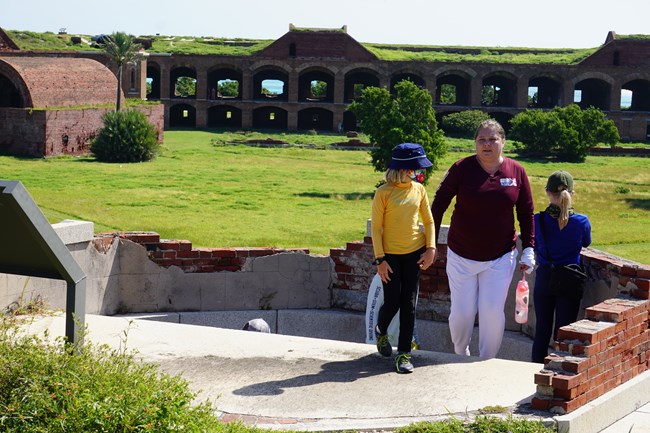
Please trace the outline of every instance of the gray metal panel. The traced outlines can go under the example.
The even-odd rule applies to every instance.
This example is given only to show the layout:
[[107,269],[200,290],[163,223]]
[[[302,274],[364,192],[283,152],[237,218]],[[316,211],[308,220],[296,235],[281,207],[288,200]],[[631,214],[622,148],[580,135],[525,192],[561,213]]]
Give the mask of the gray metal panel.
[[68,341],[77,342],[80,330],[83,326],[85,313],[85,282],[86,276],[71,254],[42,213],[20,181],[0,180],[0,273],[23,275],[65,280],[67,284],[66,317],[67,317],[66,330]]
[[14,274],[35,276],[65,280],[75,283],[86,277],[81,269],[33,200],[20,181],[0,180],[0,230],[1,235],[0,260],[0,272]]

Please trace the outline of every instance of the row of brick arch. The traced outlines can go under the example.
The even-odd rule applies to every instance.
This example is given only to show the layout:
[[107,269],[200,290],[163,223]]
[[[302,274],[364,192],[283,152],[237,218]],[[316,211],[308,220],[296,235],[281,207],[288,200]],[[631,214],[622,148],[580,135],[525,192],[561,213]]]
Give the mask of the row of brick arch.
[[[309,130],[328,132],[332,131],[335,113],[325,108],[313,107],[298,110],[295,128],[289,122],[290,113],[280,106],[266,105],[252,109],[251,127],[255,129],[267,129],[284,130],[288,129]],[[198,126],[197,117],[205,115],[205,126],[209,128],[241,128],[245,126],[243,118],[248,114],[238,107],[231,105],[214,105],[206,109],[204,113],[197,112],[196,108],[192,105],[180,102],[170,106],[167,115],[170,128],[194,128]],[[358,128],[356,116],[350,112],[343,112],[342,120],[335,128],[344,131],[356,130]],[[508,124],[514,113],[495,111],[491,111],[490,115],[504,125]],[[450,111],[437,113],[439,122],[442,116],[450,113]]]
[[[636,111],[650,111],[650,73],[631,76],[621,83],[602,73],[584,74],[578,77],[564,78],[556,74],[539,74],[528,77],[517,76],[509,71],[493,71],[480,76],[471,70],[464,71],[459,69],[443,71],[428,81],[422,75],[412,72],[402,72],[387,76],[368,68],[352,69],[341,78],[331,71],[323,69],[307,69],[296,76],[279,67],[261,67],[254,73],[246,75],[237,69],[224,67],[210,69],[199,75],[194,67],[180,66],[170,69],[167,91],[162,93],[162,79],[159,66],[150,62],[147,68],[147,78],[150,83],[149,99],[176,99],[174,88],[179,78],[188,77],[196,82],[195,94],[184,98],[208,100],[220,100],[224,99],[287,102],[348,103],[356,99],[363,88],[370,86],[394,88],[395,84],[405,79],[431,91],[435,104],[462,106],[486,106],[524,108],[549,108],[576,103],[584,107],[593,106],[606,111],[624,109]],[[216,91],[219,82],[232,81],[237,83],[238,94],[223,96]],[[282,84],[280,93],[269,95],[264,89],[264,84],[268,79]],[[326,92],[321,95],[312,95],[313,82],[325,83]],[[623,91],[628,91],[631,103],[621,108],[621,96]],[[485,98],[485,87],[492,89],[490,98]],[[297,85],[292,84],[297,77]]]
[[[170,105],[168,113],[169,126],[173,128],[195,128],[197,124],[197,115],[205,114],[207,128],[242,128],[244,112],[239,107],[228,105],[217,105],[210,107],[203,113],[197,113],[197,109],[193,105],[182,103]],[[256,129],[270,129],[285,130],[289,128],[289,114],[287,110],[277,106],[262,106],[252,110],[252,127]],[[298,112],[297,129],[305,130],[331,131],[335,114],[329,110],[318,108],[306,108]],[[352,113],[344,113],[344,123],[349,131],[356,128],[356,119]]]

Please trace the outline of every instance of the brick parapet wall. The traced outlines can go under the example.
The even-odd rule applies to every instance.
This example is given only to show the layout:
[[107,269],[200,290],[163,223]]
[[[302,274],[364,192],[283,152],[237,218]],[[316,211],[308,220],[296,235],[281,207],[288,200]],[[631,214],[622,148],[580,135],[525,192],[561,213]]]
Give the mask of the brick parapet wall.
[[649,300],[622,296],[608,300],[586,309],[584,319],[559,329],[557,339],[554,343],[554,352],[545,358],[543,369],[535,375],[536,394],[531,403],[534,408],[560,413],[569,413],[604,394],[619,385],[648,370],[650,358]]
[[193,248],[192,242],[185,240],[179,240],[161,239],[159,234],[154,232],[119,232],[115,233],[101,233],[96,235],[94,240],[95,248],[100,252],[105,252],[109,249],[112,242],[115,237],[126,239],[143,246],[147,251],[148,256],[151,261],[162,267],[168,268],[172,266],[178,267],[186,273],[235,272],[242,270],[248,258],[266,256],[286,252],[298,252],[309,254],[309,249],[250,248]]
[[594,250],[584,249],[582,255],[582,261],[591,280],[597,280],[609,285],[619,295],[586,308],[584,319],[559,329],[557,339],[553,344],[553,351],[544,361],[545,366],[534,378],[538,390],[531,403],[534,408],[559,413],[569,413],[638,375],[650,368],[650,266],[635,263]]
[[587,248],[582,250],[581,259],[583,266],[591,281],[599,281],[610,287],[612,291],[618,294],[627,295],[641,299],[648,299],[650,274],[650,266],[631,261],[596,250]]
[[[330,256],[334,263],[334,274],[333,289],[367,292],[375,273],[375,267],[372,263],[374,256],[371,237],[365,237],[363,241],[346,243],[345,248],[330,249]],[[449,301],[449,290],[448,281],[445,269],[446,263],[446,245],[439,245],[436,256],[436,260],[432,266],[421,273],[419,299],[435,301]]]

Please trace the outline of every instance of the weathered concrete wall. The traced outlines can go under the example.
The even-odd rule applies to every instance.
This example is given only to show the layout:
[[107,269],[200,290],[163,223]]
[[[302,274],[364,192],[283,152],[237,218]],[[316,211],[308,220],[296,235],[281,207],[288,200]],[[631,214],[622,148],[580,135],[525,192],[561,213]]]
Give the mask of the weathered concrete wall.
[[240,271],[208,272],[184,272],[179,266],[161,267],[150,259],[144,247],[125,239],[120,239],[116,242],[119,249],[119,303],[112,312],[198,311],[245,309],[257,310],[301,308],[330,308],[330,291],[331,267],[329,257],[316,256],[295,252],[281,252],[272,255],[248,258]]
[[[328,256],[313,256],[301,251],[271,250],[269,255],[258,256],[260,249],[237,249],[244,257],[239,270],[219,272],[187,272],[175,265],[161,266],[152,260],[146,247],[118,235],[94,238],[91,222],[66,222],[53,226],[87,276],[86,313],[110,315],[120,313],[175,311],[254,310],[309,308],[314,309],[331,308],[331,262]],[[64,281],[0,274],[0,307],[26,305],[33,301],[41,300],[54,309],[65,308],[66,285]],[[162,241],[163,245],[175,244]]]

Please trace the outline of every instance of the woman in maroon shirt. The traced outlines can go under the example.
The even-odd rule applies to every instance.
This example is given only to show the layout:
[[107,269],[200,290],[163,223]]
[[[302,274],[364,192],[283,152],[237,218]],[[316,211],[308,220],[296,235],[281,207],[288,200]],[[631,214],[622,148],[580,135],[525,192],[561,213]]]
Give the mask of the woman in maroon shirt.
[[523,251],[520,268],[530,274],[534,266],[533,202],[527,175],[522,165],[502,154],[505,143],[505,134],[501,124],[491,119],[480,123],[475,135],[476,154],[459,160],[451,166],[436,192],[432,205],[437,237],[442,219],[452,199],[456,197],[448,237],[447,272],[451,294],[451,309],[449,319],[451,337],[456,354],[469,355],[469,347],[477,312],[479,316],[479,356],[486,358],[496,357],[501,345],[505,324],[504,305],[516,264],[516,245],[517,237],[514,218],[515,212],[520,226]]

